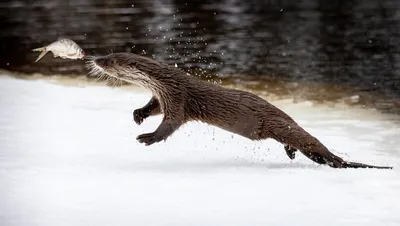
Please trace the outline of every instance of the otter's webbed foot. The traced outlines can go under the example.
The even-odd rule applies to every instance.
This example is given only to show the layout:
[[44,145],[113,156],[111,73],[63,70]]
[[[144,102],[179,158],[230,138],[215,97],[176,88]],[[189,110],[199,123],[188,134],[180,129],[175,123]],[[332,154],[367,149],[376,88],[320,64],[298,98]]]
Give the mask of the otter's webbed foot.
[[133,118],[136,123],[136,124],[140,125],[143,121],[145,119],[150,116],[149,112],[147,110],[147,112],[145,111],[142,108],[134,110],[133,114]]
[[150,100],[144,107],[134,110],[133,114],[133,118],[135,122],[139,125],[143,122],[143,120],[149,117],[149,116],[156,115],[161,113],[160,104],[158,100],[153,96]]
[[137,140],[141,143],[145,143],[147,147],[148,146],[155,143],[165,140],[177,129],[180,127],[181,123],[174,121],[170,119],[164,119],[160,125],[155,132],[151,133],[142,134],[137,137]]
[[154,143],[159,142],[162,140],[163,140],[160,136],[156,136],[156,133],[154,132],[152,133],[148,133],[139,135],[137,138],[137,140],[141,143],[145,143],[146,146],[148,146]]
[[329,152],[321,154],[316,152],[308,152],[303,154],[307,155],[305,156],[307,157],[313,161],[320,164],[326,164],[334,168],[344,168],[345,166],[345,161],[339,157],[334,155],[334,154]]
[[295,159],[295,152],[298,150],[294,148],[289,146],[290,145],[284,145],[284,148],[288,157],[292,160]]

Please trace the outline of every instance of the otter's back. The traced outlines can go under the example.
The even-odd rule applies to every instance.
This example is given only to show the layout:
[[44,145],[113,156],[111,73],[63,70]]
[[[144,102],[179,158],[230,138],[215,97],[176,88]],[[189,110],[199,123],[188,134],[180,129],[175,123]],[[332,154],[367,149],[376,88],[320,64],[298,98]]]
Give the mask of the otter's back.
[[197,86],[188,88],[188,96],[186,105],[188,117],[192,120],[199,120],[214,125],[223,129],[243,136],[253,140],[260,139],[260,133],[265,119],[266,120],[274,120],[280,118],[285,118],[293,121],[288,115],[260,97],[251,93],[239,90],[225,88],[205,82],[196,83]]

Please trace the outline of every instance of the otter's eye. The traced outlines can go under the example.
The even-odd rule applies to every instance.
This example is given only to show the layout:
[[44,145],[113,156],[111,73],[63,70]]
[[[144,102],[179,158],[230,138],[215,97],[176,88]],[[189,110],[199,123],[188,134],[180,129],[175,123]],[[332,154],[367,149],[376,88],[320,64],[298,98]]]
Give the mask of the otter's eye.
[[136,67],[134,63],[132,62],[128,64],[129,67],[134,68]]

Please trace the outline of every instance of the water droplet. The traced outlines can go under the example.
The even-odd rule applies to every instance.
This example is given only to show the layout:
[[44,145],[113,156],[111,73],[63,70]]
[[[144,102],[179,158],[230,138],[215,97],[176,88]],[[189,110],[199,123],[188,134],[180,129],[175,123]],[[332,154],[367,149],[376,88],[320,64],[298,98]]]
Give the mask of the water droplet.
[[280,11],[281,12],[285,9],[281,8]]

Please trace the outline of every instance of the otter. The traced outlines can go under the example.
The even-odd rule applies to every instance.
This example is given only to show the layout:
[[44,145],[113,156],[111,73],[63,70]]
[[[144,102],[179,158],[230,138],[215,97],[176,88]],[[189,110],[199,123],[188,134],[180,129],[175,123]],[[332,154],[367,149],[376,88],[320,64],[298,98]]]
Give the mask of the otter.
[[149,145],[165,140],[184,124],[189,121],[200,121],[253,140],[273,139],[283,144],[285,152],[290,159],[295,159],[295,153],[299,151],[314,162],[327,165],[334,168],[370,168],[393,169],[389,166],[375,166],[354,162],[346,161],[332,153],[316,138],[310,134],[299,125],[286,113],[262,98],[252,93],[240,90],[227,88],[202,80],[192,76],[180,69],[144,56],[137,55],[132,53],[114,53],[104,56],[91,57],[87,63],[91,73],[112,77],[125,82],[139,85],[151,91],[153,95],[149,102],[144,106],[133,111],[133,119],[139,126],[147,117],[163,114],[162,122],[154,132],[137,135],[137,141]]

